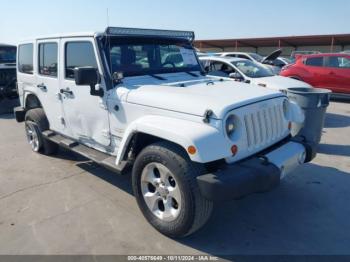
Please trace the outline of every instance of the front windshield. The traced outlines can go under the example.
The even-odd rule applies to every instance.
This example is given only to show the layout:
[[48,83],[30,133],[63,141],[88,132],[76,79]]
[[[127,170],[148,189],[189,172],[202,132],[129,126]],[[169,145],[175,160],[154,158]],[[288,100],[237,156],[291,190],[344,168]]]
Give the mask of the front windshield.
[[263,58],[263,57],[258,54],[254,53],[250,53],[250,56],[254,58],[253,59],[259,62],[262,62]]
[[169,40],[160,39],[156,40],[148,39],[138,39],[114,40],[112,39],[108,49],[109,49],[110,65],[112,73],[117,72],[122,72],[124,76],[135,76],[153,74],[197,71],[201,71],[201,67],[198,62],[195,52],[190,43],[183,41],[167,39]]
[[3,46],[1,47],[0,48],[0,63],[15,63],[16,59],[16,47],[7,46]]
[[234,65],[245,75],[248,77],[252,78],[256,78],[273,76],[274,74],[264,67],[253,62],[249,60],[238,60],[240,61],[236,61],[230,62]]

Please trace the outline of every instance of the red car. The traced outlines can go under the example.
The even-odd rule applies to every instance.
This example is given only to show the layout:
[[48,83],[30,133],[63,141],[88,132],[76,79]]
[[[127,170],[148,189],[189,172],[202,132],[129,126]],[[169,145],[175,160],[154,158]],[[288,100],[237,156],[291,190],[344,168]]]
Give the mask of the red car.
[[314,87],[325,88],[332,90],[334,93],[345,94],[350,94],[350,55],[343,53],[333,53],[331,54],[318,54],[297,56],[295,63],[285,66],[280,73],[280,75],[297,79],[306,82]]

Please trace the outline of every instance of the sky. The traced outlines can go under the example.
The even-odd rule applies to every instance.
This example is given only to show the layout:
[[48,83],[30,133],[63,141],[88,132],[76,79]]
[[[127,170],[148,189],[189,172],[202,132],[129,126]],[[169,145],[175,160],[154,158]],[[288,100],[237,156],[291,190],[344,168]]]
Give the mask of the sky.
[[[342,0],[244,0],[174,0],[170,1],[164,0],[32,0],[0,0],[0,43],[15,43],[22,39],[50,34],[87,31],[103,31],[107,25],[116,26],[165,29],[188,30],[195,31],[196,39],[239,38],[301,35],[350,33],[350,0]],[[107,20],[107,8],[109,16]]]

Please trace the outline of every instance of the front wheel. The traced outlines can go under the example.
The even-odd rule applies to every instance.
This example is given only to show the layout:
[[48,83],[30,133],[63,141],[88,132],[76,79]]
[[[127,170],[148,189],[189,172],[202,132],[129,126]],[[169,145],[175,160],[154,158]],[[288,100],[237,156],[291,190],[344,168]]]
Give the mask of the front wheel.
[[204,225],[211,215],[213,203],[201,196],[196,180],[197,175],[203,174],[203,168],[200,164],[192,163],[184,150],[176,145],[166,142],[159,142],[146,147],[140,153],[137,157],[133,167],[132,178],[133,191],[139,206],[143,214],[150,224],[163,234],[172,237],[182,237],[190,234],[194,232]]

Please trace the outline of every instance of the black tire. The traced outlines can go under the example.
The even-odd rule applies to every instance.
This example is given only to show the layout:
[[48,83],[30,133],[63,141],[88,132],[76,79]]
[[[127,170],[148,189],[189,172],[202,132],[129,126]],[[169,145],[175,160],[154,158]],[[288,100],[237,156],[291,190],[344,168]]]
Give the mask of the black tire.
[[[206,223],[210,216],[213,208],[213,203],[202,196],[199,190],[196,179],[197,176],[203,174],[204,170],[202,165],[192,162],[185,151],[177,145],[167,142],[160,142],[149,145],[140,152],[135,161],[132,172],[132,183],[133,191],[139,207],[148,222],[161,233],[170,237],[183,237],[191,234],[198,230]],[[141,188],[141,177],[143,169],[151,163],[160,163],[168,168],[177,182],[179,186],[181,194],[181,208],[177,217],[172,221],[163,221],[154,214],[147,205],[144,199]]]
[[27,111],[25,117],[25,125],[29,125],[33,127],[37,132],[37,133],[39,140],[39,148],[38,152],[48,155],[51,155],[57,153],[59,146],[43,137],[42,132],[49,130],[49,123],[45,114],[44,110],[41,108],[35,108]]

